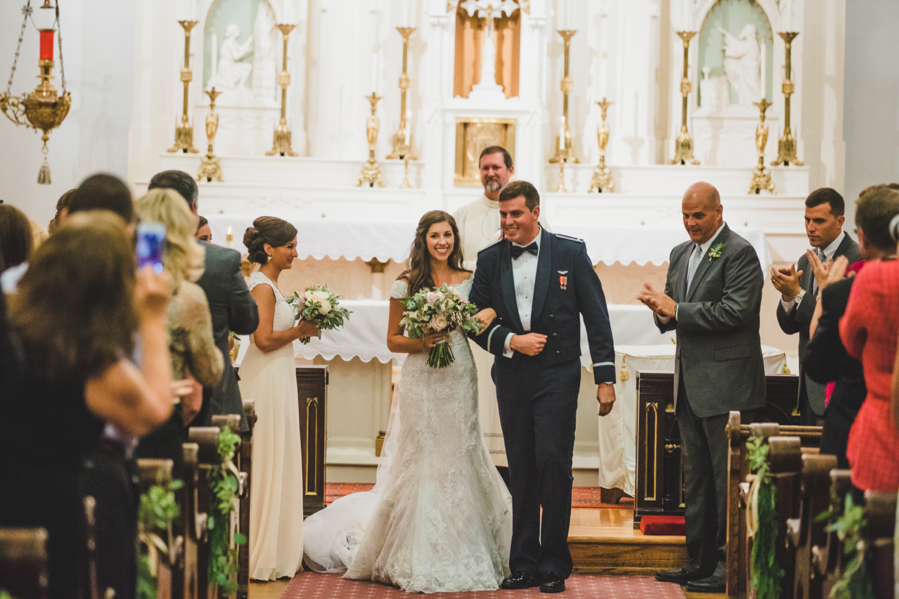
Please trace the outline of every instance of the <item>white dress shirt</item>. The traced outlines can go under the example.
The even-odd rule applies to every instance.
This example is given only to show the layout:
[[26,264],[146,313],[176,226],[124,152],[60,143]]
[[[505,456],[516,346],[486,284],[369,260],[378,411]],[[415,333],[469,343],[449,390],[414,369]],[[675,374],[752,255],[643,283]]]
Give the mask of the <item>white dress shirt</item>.
[[[841,234],[830,244],[822,251],[819,247],[816,251],[822,263],[826,264],[826,262],[829,258],[833,258],[835,253],[843,241],[843,239],[846,234],[845,232],[841,232]],[[804,298],[798,297],[785,302],[781,296],[781,304],[784,310],[788,313],[792,310],[794,306],[798,306]],[[812,288],[817,289],[817,285],[815,283]],[[808,269],[813,269],[810,263]],[[814,274],[812,271],[811,275],[814,279]]]
[[[536,242],[538,249],[538,255],[534,255],[529,252],[525,252],[517,258],[512,258],[512,270],[517,308],[524,333],[530,333],[532,312],[540,244],[542,229],[540,229],[534,239],[525,244],[512,243],[516,246],[523,247]],[[504,353],[505,357],[511,357],[514,353],[510,346],[513,334],[509,333],[504,343]]]

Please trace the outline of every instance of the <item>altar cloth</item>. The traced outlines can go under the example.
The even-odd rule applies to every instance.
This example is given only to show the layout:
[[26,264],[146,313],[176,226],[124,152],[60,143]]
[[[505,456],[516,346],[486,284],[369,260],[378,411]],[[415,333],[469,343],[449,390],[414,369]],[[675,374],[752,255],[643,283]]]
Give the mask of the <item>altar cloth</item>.
[[[417,223],[410,221],[388,221],[294,218],[288,219],[298,230],[298,259],[353,259],[403,262],[407,258]],[[672,248],[689,239],[683,227],[661,227],[573,223],[569,224],[552,222],[554,232],[584,240],[589,255],[594,265],[601,263],[611,265],[617,262],[626,265],[631,263],[660,265],[667,262]],[[229,227],[234,237],[231,247],[245,253],[246,249],[242,242],[244,232],[256,217],[237,214],[222,214],[207,216],[215,243],[222,245]],[[772,262],[763,229],[748,227],[733,227],[734,231],[748,240],[754,248],[765,273]]]

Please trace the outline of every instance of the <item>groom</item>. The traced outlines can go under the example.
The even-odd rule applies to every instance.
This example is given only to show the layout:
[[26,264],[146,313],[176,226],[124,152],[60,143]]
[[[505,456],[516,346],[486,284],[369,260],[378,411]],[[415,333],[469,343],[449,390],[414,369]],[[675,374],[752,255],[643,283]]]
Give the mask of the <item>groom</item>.
[[539,194],[532,184],[520,180],[507,185],[499,195],[500,220],[504,238],[479,252],[470,300],[480,309],[492,307],[498,316],[485,332],[471,338],[495,357],[492,370],[511,477],[513,505],[513,532],[510,559],[512,574],[502,582],[502,589],[518,589],[539,586],[544,593],[562,592],[573,565],[567,542],[571,510],[572,462],[578,394],[581,380],[580,315],[586,324],[601,417],[609,413],[615,400],[614,348],[609,318],[602,288],[581,240],[547,232],[539,226]]

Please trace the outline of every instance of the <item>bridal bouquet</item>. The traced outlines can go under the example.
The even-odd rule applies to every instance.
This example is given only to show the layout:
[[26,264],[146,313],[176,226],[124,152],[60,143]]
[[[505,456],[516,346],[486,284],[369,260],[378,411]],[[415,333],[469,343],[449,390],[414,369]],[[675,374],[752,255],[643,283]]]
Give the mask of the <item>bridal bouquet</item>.
[[[424,288],[414,295],[403,301],[406,309],[401,320],[401,324],[411,338],[422,338],[429,332],[449,332],[458,328],[466,332],[480,332],[482,322],[475,317],[478,311],[477,307],[447,285],[435,289]],[[454,357],[450,344],[442,342],[430,350],[428,365],[433,368],[444,368],[453,363]]]
[[[302,295],[297,292],[286,300],[296,311],[296,320],[302,318],[315,324],[320,328],[318,336],[321,339],[321,330],[333,330],[342,327],[351,312],[345,308],[340,307],[339,302],[340,296],[330,291],[327,285],[315,285],[308,288]],[[300,338],[301,343],[308,344],[311,338]]]

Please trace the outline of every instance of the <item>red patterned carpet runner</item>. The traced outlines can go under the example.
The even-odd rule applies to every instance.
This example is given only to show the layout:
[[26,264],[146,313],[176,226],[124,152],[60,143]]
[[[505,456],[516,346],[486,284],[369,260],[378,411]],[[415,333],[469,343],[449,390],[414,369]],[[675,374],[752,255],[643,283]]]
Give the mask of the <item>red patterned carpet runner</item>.
[[[601,489],[597,487],[574,487],[572,494],[572,508],[599,508],[603,507],[618,508],[633,506],[632,500],[625,498],[622,503],[615,505],[601,502]],[[326,503],[330,503],[339,498],[352,493],[369,491],[373,485],[365,483],[327,483],[326,488]]]
[[[679,585],[671,583],[661,583],[648,576],[608,576],[572,575],[566,582],[566,591],[564,595],[567,599],[593,599],[598,597],[620,599],[684,599],[685,595]],[[393,587],[373,582],[346,580],[337,574],[317,574],[310,572],[301,572],[291,580],[281,599],[329,599],[335,597],[342,597],[355,599],[398,598],[408,599],[411,595]],[[520,599],[524,597],[547,597],[539,593],[539,587],[523,590],[501,590],[493,592],[437,593],[427,597],[450,597],[454,598],[477,597]]]

